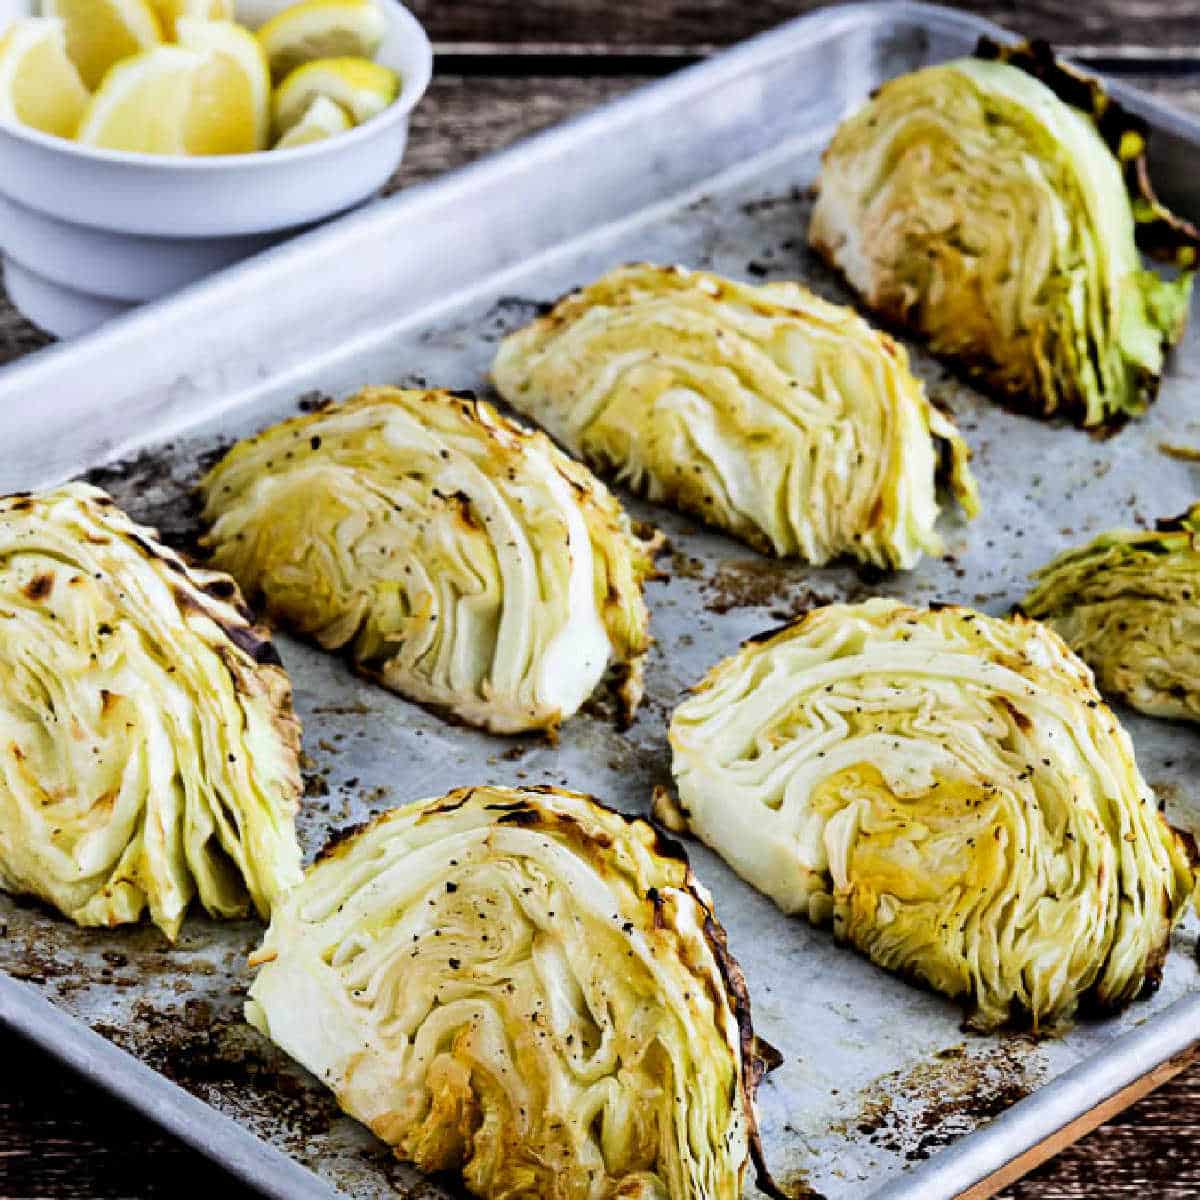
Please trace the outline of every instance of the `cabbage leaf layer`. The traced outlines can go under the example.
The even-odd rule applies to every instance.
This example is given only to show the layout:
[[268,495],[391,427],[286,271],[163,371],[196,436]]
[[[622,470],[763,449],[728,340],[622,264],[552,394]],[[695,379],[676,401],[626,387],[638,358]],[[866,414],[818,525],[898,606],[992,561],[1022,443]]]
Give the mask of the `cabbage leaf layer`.
[[979,507],[967,449],[950,418],[931,405],[902,348],[845,307],[828,303],[794,282],[751,286],[703,272],[639,265],[615,269],[504,341],[492,368],[500,395],[590,464],[647,495],[733,534],[761,551],[821,563],[845,554],[884,568],[911,568],[924,553],[941,554],[936,483],[943,476],[969,516]]
[[1095,672],[1101,690],[1152,716],[1200,720],[1200,507],[1199,503],[1178,518],[1160,522],[1156,531],[1115,531],[1103,533],[1084,546],[1063,552],[1036,574],[1037,585],[1021,603],[1022,611],[1051,625]]
[[650,641],[642,585],[651,568],[656,539],[636,531],[616,500],[588,471],[557,450],[545,435],[524,430],[468,395],[371,387],[345,403],[276,426],[235,446],[202,482],[214,562],[231,573],[272,615],[329,649],[346,648],[363,671],[406,696],[497,732],[556,727],[588,698],[612,662],[625,672],[623,691],[629,714],[641,698],[641,663]]
[[825,924],[880,965],[963,1001],[976,1027],[989,1029],[1011,1021],[1046,1028],[1070,1019],[1081,1000],[1112,1010],[1157,984],[1173,926],[1185,907],[1192,885],[1191,849],[1165,822],[1136,764],[1130,739],[1095,690],[1091,672],[1050,629],[1023,618],[1001,620],[953,606],[932,612],[879,598],[861,604],[827,606],[757,641],[716,667],[674,714],[670,732],[679,808],[691,829],[785,910]]
[[194,893],[215,917],[244,916],[251,904],[265,917],[278,896],[302,876],[294,820],[300,794],[299,725],[292,711],[290,683],[265,632],[251,624],[232,578],[192,567],[158,541],[155,531],[135,524],[97,488],[76,484],[41,493],[0,498],[0,883],[9,891],[39,896],[82,925],[114,925],[136,921],[144,910],[173,939]]
[[760,1167],[753,1100],[767,1052],[753,1036],[745,987],[705,890],[695,881],[680,848],[642,821],[624,817],[583,796],[550,788],[477,787],[391,811],[327,848],[276,914],[252,965],[259,966],[246,1009],[249,1021],[326,1083],[343,1107],[408,1160],[427,1171],[458,1171],[470,1192],[488,1198],[540,1197],[547,1200],[737,1200],[748,1159]]

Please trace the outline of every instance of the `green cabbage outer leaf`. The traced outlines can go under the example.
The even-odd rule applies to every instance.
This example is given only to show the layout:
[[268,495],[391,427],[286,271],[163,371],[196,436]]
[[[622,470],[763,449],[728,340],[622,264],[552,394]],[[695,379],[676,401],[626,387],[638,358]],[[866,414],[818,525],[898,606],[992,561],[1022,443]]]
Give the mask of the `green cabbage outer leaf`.
[[624,670],[626,704],[631,713],[641,696],[641,663],[650,641],[642,587],[657,543],[636,533],[617,501],[590,473],[557,450],[545,435],[530,433],[465,395],[373,388],[340,405],[278,425],[236,446],[202,482],[214,559],[275,616],[328,649],[347,647],[363,671],[404,695],[500,733],[556,726],[580,707],[613,661]]
[[1184,909],[1193,880],[1189,850],[1162,818],[1135,761],[1130,739],[1095,691],[1090,671],[1051,630],[1024,618],[1002,621],[960,607],[930,611],[879,599],[822,608],[721,663],[676,711],[669,729],[680,808],[694,831],[783,909],[825,924],[880,965],[963,1001],[976,1028],[990,1029],[1012,1020],[1043,1028],[1069,1020],[1083,998],[1104,1009],[1116,1008],[1157,984],[1173,925]]
[[978,510],[977,492],[967,464],[970,454],[950,419],[930,404],[901,347],[873,329],[850,309],[825,302],[794,282],[749,286],[703,272],[641,265],[617,269],[560,302],[552,312],[504,340],[493,366],[493,380],[504,398],[593,465],[646,494],[729,532],[762,551],[820,564],[845,553],[884,568],[913,566],[923,553],[941,554],[934,483],[942,470],[969,516]]
[[173,940],[194,893],[212,916],[241,917],[251,904],[265,917],[280,894],[302,877],[294,823],[300,792],[299,725],[292,712],[290,684],[265,633],[250,623],[235,584],[226,574],[191,568],[150,529],[135,524],[97,488],[74,483],[53,491],[0,498],[0,884],[11,892],[38,895],[83,926],[135,922],[147,906],[153,921]]
[[1145,119],[1127,110],[1109,95],[1101,80],[1056,57],[1050,44],[1040,39],[1023,42],[999,42],[982,35],[974,52],[976,58],[1011,63],[1048,86],[1060,100],[1086,115],[1121,166],[1133,208],[1137,244],[1142,251],[1153,258],[1186,269],[1195,267],[1200,249],[1200,229],[1171,210],[1157,198],[1149,173],[1148,154],[1150,127]]
[[912,73],[885,84],[866,106],[840,126],[825,154],[809,235],[810,244],[842,273],[872,309],[926,337],[934,351],[957,361],[997,393],[1040,415],[1063,414],[1086,426],[1112,425],[1143,411],[1157,392],[1166,350],[1183,333],[1192,275],[1168,281],[1141,267],[1135,243],[1134,215],[1120,165],[1087,115],[1061,101],[1047,85],[1008,62],[964,59]]
[[1101,534],[1083,547],[1063,552],[1036,574],[1037,585],[1021,603],[1022,611],[1051,625],[1095,672],[1100,688],[1152,716],[1200,720],[1200,507],[1198,503],[1180,518],[1161,522],[1157,531],[1114,531]]
[[428,1171],[458,1170],[471,1193],[488,1198],[537,1196],[550,1200],[735,1200],[757,1139],[753,1095],[766,1064],[751,1029],[746,989],[706,892],[692,875],[681,849],[644,822],[622,816],[584,796],[551,788],[478,787],[391,811],[329,846],[276,913],[252,965],[259,967],[246,1008],[247,1020],[330,1086],[342,1107],[393,1147],[397,1156]]

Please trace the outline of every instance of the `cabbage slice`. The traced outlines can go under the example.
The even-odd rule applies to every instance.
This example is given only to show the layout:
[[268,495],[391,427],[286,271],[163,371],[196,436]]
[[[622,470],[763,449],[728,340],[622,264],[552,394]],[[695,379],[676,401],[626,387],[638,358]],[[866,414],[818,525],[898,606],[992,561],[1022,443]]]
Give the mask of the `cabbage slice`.
[[1028,619],[998,620],[964,608],[920,609],[878,598],[858,605],[831,605],[750,644],[715,668],[675,713],[669,729],[680,816],[740,874],[784,909],[823,924],[882,966],[959,999],[980,1030],[1015,1022],[1046,1029],[1069,1021],[1081,1003],[1113,1010],[1157,985],[1172,928],[1183,912],[1192,887],[1192,846],[1162,818],[1124,730],[1096,692],[1090,671],[1050,629]]
[[946,482],[969,517],[979,510],[968,450],[950,418],[931,405],[902,348],[846,308],[826,302],[796,283],[744,284],[709,273],[641,264],[611,271],[503,342],[492,368],[499,394],[590,464],[634,489],[728,532],[764,552],[820,564],[845,554],[882,568],[911,568],[923,554],[939,554],[937,481]]
[[475,1196],[593,1200],[617,1196],[650,1200],[736,1200],[752,1157],[762,1186],[779,1196],[761,1162],[753,1095],[773,1053],[754,1038],[745,986],[704,888],[696,881],[680,848],[642,821],[627,818],[581,795],[552,788],[476,787],[389,812],[331,844],[276,913],[252,964],[258,968],[246,1009],[247,1020],[331,1087],[342,1107],[408,1160],[426,1171],[455,1171]]
[[39,896],[82,925],[112,926],[137,920],[143,911],[173,940],[194,894],[212,916],[241,917],[253,906],[262,916],[301,875],[294,821],[301,791],[298,722],[292,711],[290,684],[266,631],[251,623],[232,578],[192,567],[157,540],[154,530],[134,524],[100,489],[73,483],[51,491],[0,498],[0,884],[8,891]]
[[213,558],[277,619],[329,649],[345,648],[363,672],[410,698],[499,733],[542,728],[552,732],[589,697],[611,664],[624,673],[621,689],[629,717],[640,701],[642,661],[650,642],[642,586],[661,540],[633,526],[609,490],[543,436],[523,429],[467,394],[371,387],[343,404],[280,424],[236,445],[202,482]]
[[1021,603],[1022,611],[1051,625],[1094,671],[1101,690],[1152,716],[1200,721],[1200,507],[1199,503],[1177,518],[1161,521],[1154,531],[1118,530],[1100,534],[1086,545],[1060,554],[1036,574],[1037,585]]
[[[988,58],[965,58],[905,75],[884,85],[864,107],[841,125],[825,153],[808,236],[811,246],[842,274],[873,311],[918,334],[1007,402],[1041,416],[1063,415],[1087,427],[1115,425],[1144,411],[1159,389],[1166,350],[1181,337],[1191,291],[1190,269],[1169,280],[1142,268],[1135,237],[1139,218],[1158,233],[1156,249],[1169,248],[1176,262],[1190,266],[1195,258],[1194,231],[1158,218],[1169,217],[1149,192],[1140,128],[1090,82],[1056,63],[1045,48],[991,49]],[[1130,197],[1123,171],[1126,160],[1148,196]]]

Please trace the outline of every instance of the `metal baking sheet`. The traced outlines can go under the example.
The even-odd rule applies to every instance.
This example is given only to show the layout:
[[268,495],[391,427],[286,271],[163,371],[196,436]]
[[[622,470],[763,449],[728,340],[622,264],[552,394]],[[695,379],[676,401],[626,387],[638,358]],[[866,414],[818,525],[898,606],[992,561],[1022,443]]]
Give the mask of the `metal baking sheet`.
[[[0,490],[45,485],[85,471],[178,544],[196,533],[189,485],[220,448],[324,393],[339,395],[367,382],[481,388],[498,339],[563,291],[624,260],[676,261],[749,278],[802,278],[827,297],[849,298],[803,248],[809,186],[834,123],[884,78],[969,50],[988,23],[933,6],[886,4],[831,9],[802,19],[475,166],[381,203],[89,336],[0,372]],[[1183,509],[1197,497],[1197,467],[1161,453],[1162,444],[1200,444],[1194,404],[1200,335],[1176,354],[1159,402],[1147,418],[1106,441],[1004,412],[956,381],[916,346],[913,360],[935,396],[952,407],[975,453],[986,511],[970,528],[947,516],[948,556],[891,578],[775,563],[659,509],[630,500],[636,514],[656,520],[673,540],[667,578],[648,588],[657,643],[649,663],[647,701],[633,729],[617,733],[603,697],[565,726],[560,746],[457,729],[357,678],[337,659],[281,637],[305,729],[307,798],[299,828],[310,857],[332,830],[403,802],[475,782],[563,784],[590,791],[628,811],[645,811],[652,785],[668,778],[665,721],[683,691],[743,638],[818,602],[881,593],[918,601],[962,601],[999,614],[1024,592],[1026,574],[1055,551],[1112,524],[1145,523]],[[695,844],[693,863],[712,890],[750,984],[758,1029],[787,1056],[759,1093],[767,1156],[784,1184],[805,1181],[832,1200],[872,1196],[929,1200],[955,1196],[1159,1064],[1187,1050],[1200,1034],[1196,918],[1179,927],[1160,993],[1112,1020],[1085,1022],[1062,1040],[964,1034],[955,1006],[886,975],[802,921],[789,920]],[[258,924],[189,919],[174,949],[155,930],[80,931],[35,905],[0,897],[0,1018],[87,1072],[274,1196],[437,1197],[453,1194],[402,1166],[239,1018]],[[1193,729],[1127,716],[1143,769],[1178,824],[1200,831],[1200,745]],[[1118,88],[1157,127],[1157,172],[1169,200],[1200,216],[1199,125]]]

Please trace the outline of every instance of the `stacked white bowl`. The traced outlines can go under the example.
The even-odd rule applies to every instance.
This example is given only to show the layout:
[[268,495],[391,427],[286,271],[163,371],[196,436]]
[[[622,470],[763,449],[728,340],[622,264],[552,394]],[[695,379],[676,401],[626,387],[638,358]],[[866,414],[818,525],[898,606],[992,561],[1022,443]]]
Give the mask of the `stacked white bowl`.
[[[376,60],[398,72],[403,85],[398,99],[380,115],[347,132],[296,149],[210,157],[163,156],[93,149],[0,119],[0,241],[6,286],[13,303],[33,322],[59,337],[76,335],[136,305],[161,296],[320,221],[347,210],[376,194],[396,169],[404,154],[410,113],[425,92],[432,73],[432,48],[419,22],[397,0],[380,0],[389,28]],[[253,29],[291,0],[237,0],[237,19]],[[0,31],[14,18],[35,14],[37,0],[0,0]]]

